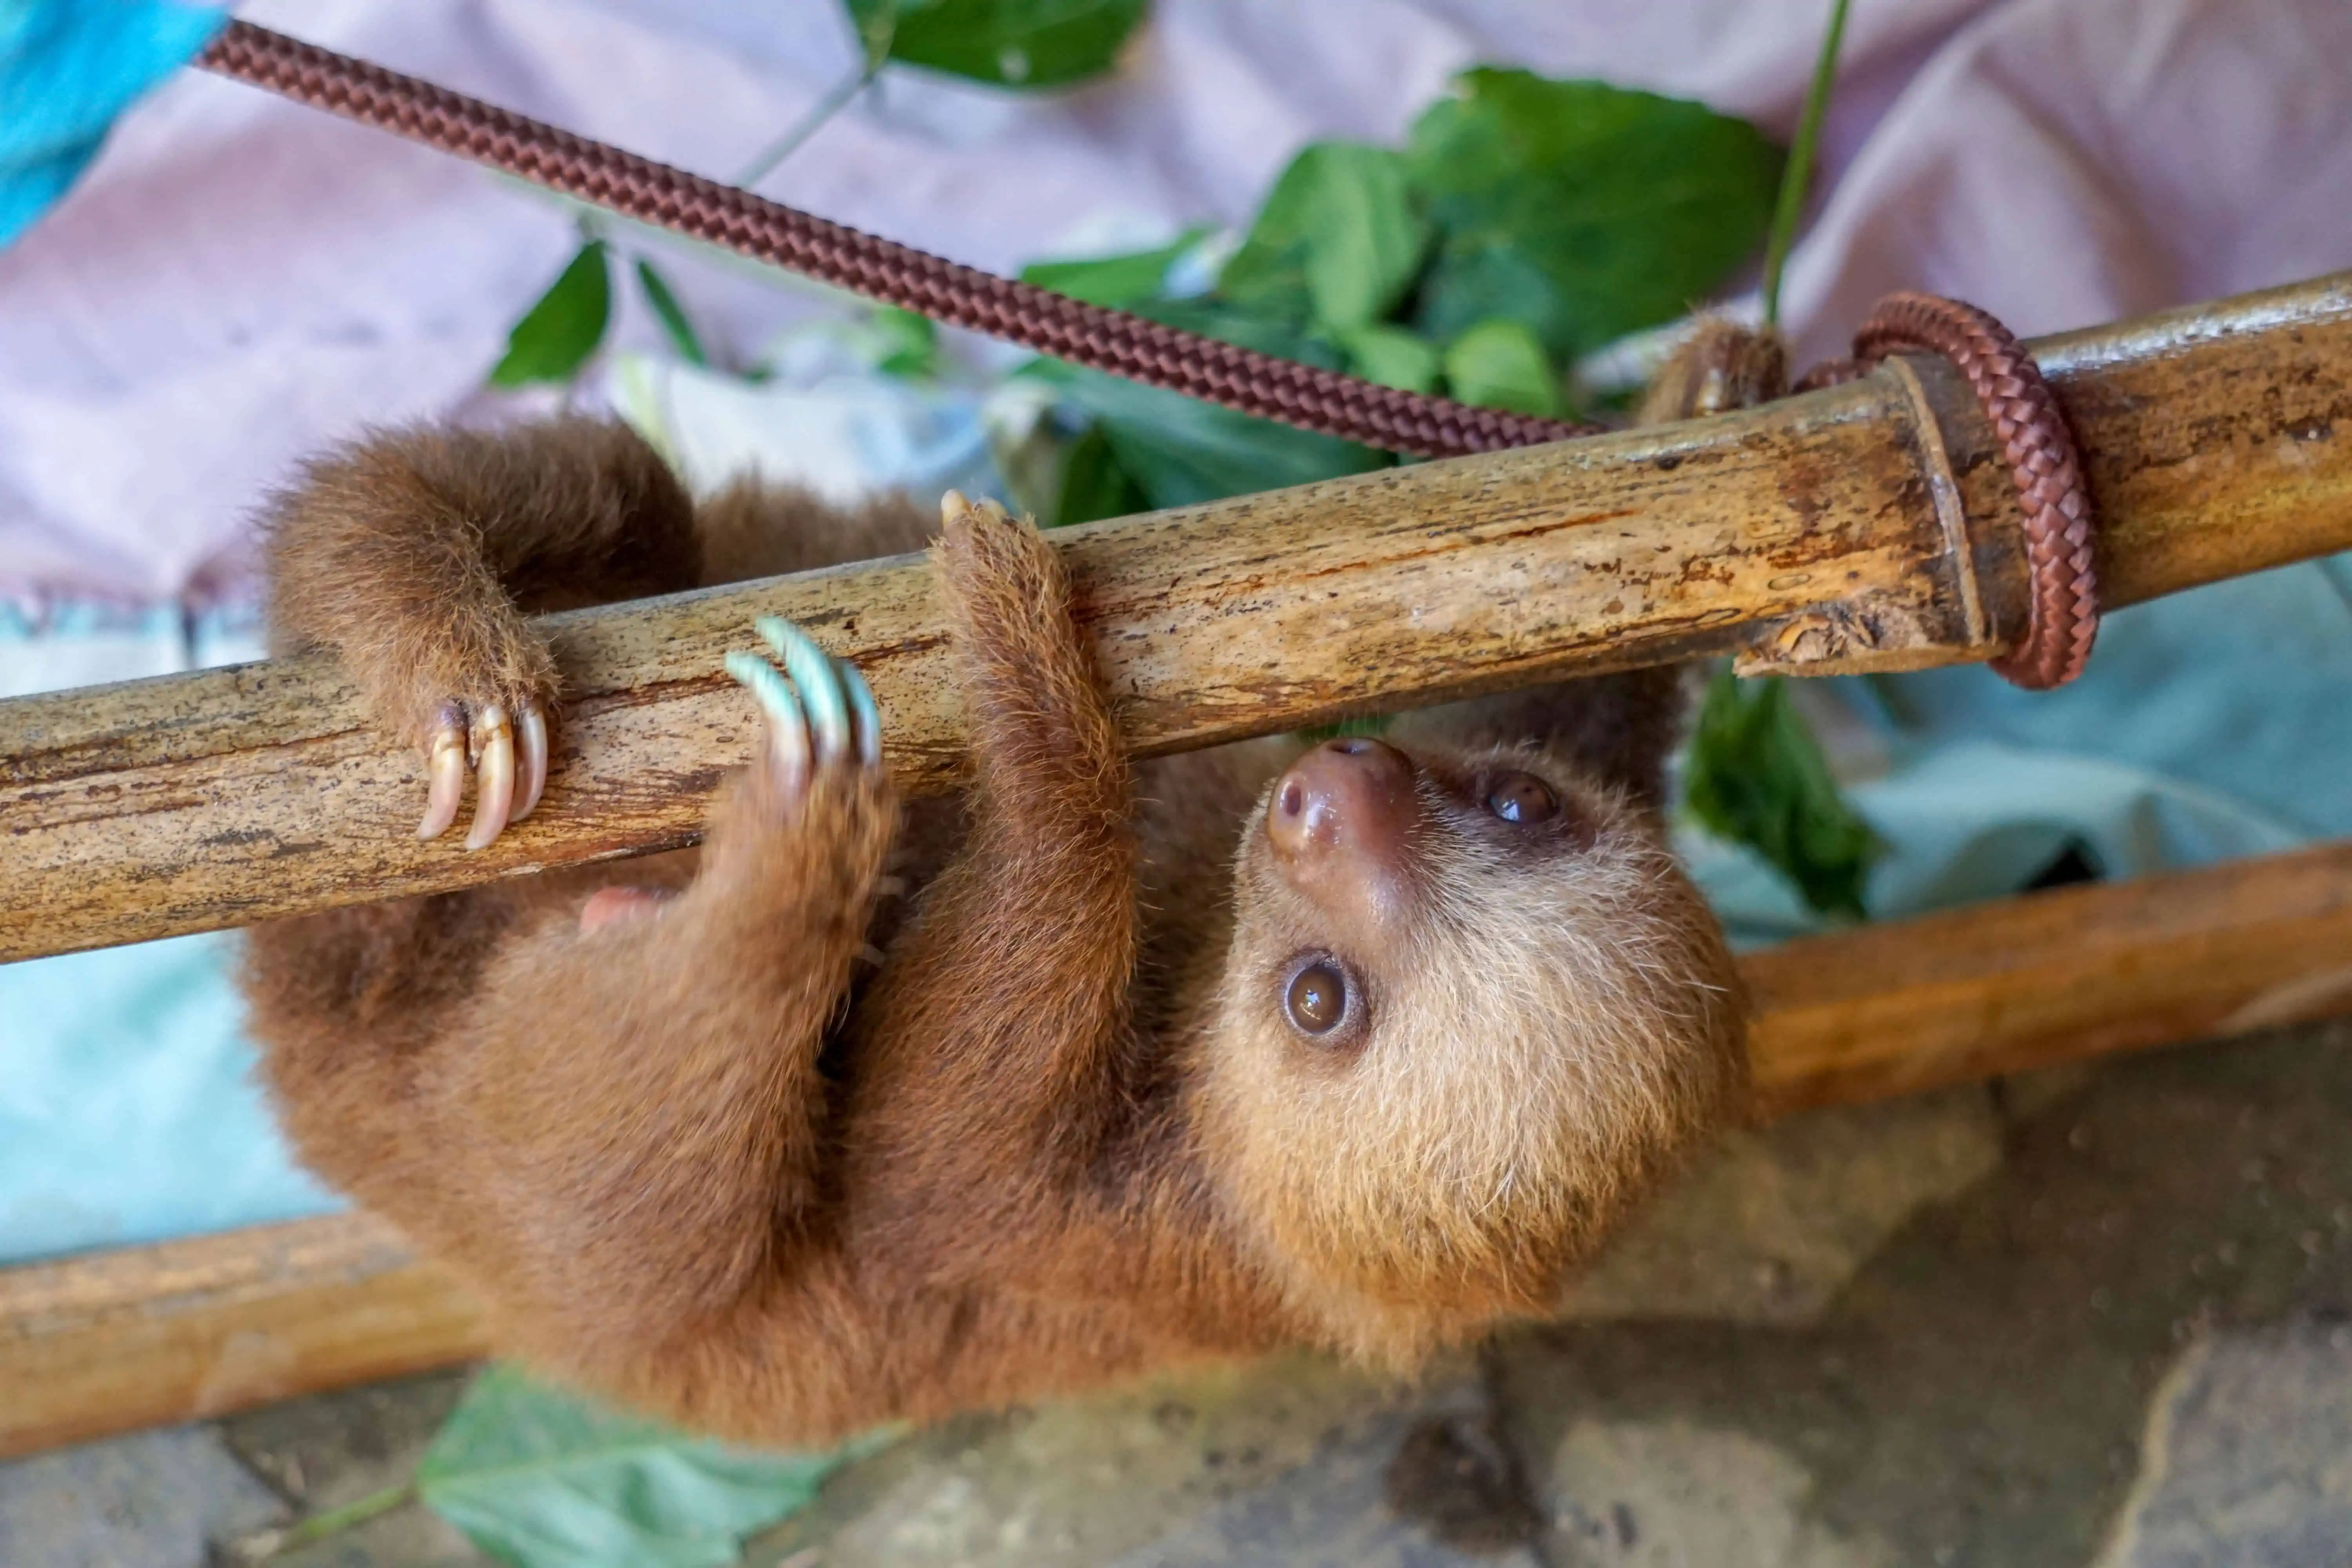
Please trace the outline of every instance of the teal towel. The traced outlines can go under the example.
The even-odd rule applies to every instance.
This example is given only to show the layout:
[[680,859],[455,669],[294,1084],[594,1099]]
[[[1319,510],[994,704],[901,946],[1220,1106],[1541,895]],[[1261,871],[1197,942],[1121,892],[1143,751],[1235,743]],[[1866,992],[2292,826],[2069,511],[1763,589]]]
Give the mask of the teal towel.
[[99,150],[110,125],[139,97],[202,48],[229,17],[226,8],[138,0],[0,0],[0,247],[10,244],[68,188]]

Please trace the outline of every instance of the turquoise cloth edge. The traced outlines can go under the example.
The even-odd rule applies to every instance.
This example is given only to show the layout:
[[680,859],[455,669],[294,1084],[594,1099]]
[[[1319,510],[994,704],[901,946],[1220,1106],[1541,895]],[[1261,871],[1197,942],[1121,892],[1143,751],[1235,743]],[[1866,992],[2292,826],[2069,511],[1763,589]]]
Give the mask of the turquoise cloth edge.
[[0,247],[7,247],[68,191],[100,149],[114,121],[142,95],[202,49],[230,16],[227,9],[151,0],[0,0]]

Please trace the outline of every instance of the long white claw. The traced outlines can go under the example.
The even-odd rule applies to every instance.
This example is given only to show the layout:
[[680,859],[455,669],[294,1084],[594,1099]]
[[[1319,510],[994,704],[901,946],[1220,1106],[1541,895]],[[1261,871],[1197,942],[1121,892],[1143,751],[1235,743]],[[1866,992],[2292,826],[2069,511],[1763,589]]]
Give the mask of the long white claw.
[[806,780],[810,763],[810,740],[803,706],[793,687],[770,663],[756,655],[739,651],[727,654],[722,663],[730,674],[751,691],[765,713],[767,732],[776,765],[787,784],[796,787]]
[[441,836],[454,822],[461,804],[467,771],[467,748],[455,710],[444,709],[444,717],[432,736],[427,757],[428,799],[418,830],[419,841],[430,841]]
[[869,688],[855,666],[845,660],[836,659],[835,663],[840,685],[852,713],[859,758],[868,767],[878,765],[881,759],[881,724],[878,707]]
[[492,703],[482,709],[474,727],[478,753],[476,770],[477,797],[474,817],[465,844],[467,850],[479,850],[492,844],[504,830],[509,819],[515,794],[516,763],[513,733],[503,705]]
[[526,701],[520,709],[518,729],[520,771],[518,803],[511,820],[520,823],[530,816],[543,795],[550,766],[550,742],[546,719],[534,703]]
[[784,661],[785,669],[806,708],[819,763],[834,763],[848,752],[853,742],[848,710],[833,660],[795,626],[778,617],[761,617],[755,627]]

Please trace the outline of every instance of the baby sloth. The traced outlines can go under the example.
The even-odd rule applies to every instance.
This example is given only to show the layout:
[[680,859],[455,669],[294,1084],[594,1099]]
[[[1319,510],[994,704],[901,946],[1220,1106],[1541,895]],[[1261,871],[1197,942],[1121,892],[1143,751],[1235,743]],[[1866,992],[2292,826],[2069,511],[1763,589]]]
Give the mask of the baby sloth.
[[[722,788],[699,851],[277,922],[252,932],[246,983],[282,1114],[308,1161],[457,1270],[489,1307],[499,1348],[613,1398],[734,1439],[805,1445],[882,1421],[1034,1399],[1182,1360],[1310,1343],[1394,1366],[1549,1306],[1615,1217],[1742,1105],[1746,1079],[1738,983],[1714,921],[1663,847],[1655,808],[1676,710],[1671,672],[1610,677],[1407,715],[1382,739],[1253,743],[1130,766],[1057,550],[1026,523],[950,495],[932,558],[961,676],[976,770],[968,797],[898,806],[878,757],[885,723],[856,671],[781,621],[758,627],[782,668],[743,650],[728,660],[765,718],[756,759]],[[916,547],[929,531],[907,506],[833,512],[799,495],[743,486],[697,507],[644,444],[617,426],[566,420],[493,436],[430,429],[383,436],[320,462],[276,506],[270,549],[278,636],[340,654],[380,719],[427,759],[426,835],[451,826],[470,771],[478,845],[539,804],[557,690],[531,613]]]

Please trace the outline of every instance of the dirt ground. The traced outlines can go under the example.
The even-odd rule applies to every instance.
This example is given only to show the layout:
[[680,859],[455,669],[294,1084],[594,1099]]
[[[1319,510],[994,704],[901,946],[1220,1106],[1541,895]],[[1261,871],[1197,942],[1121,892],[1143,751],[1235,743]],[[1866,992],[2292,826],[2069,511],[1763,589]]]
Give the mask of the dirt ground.
[[[1510,1336],[1405,1388],[1302,1357],[952,1426],[907,1440],[839,1473],[814,1508],[755,1542],[745,1561],[761,1568],[900,1565],[1458,1564],[1856,1568],[1884,1564],[2336,1567],[2352,1552],[2352,1029],[2334,1025],[2048,1072],[1929,1097],[1809,1115],[1738,1139],[1621,1239],[1564,1321]],[[28,1568],[195,1568],[253,1531],[397,1483],[463,1388],[459,1373],[361,1389],[0,1466],[0,1563]],[[276,1562],[293,1568],[484,1563],[436,1519],[410,1507]]]

